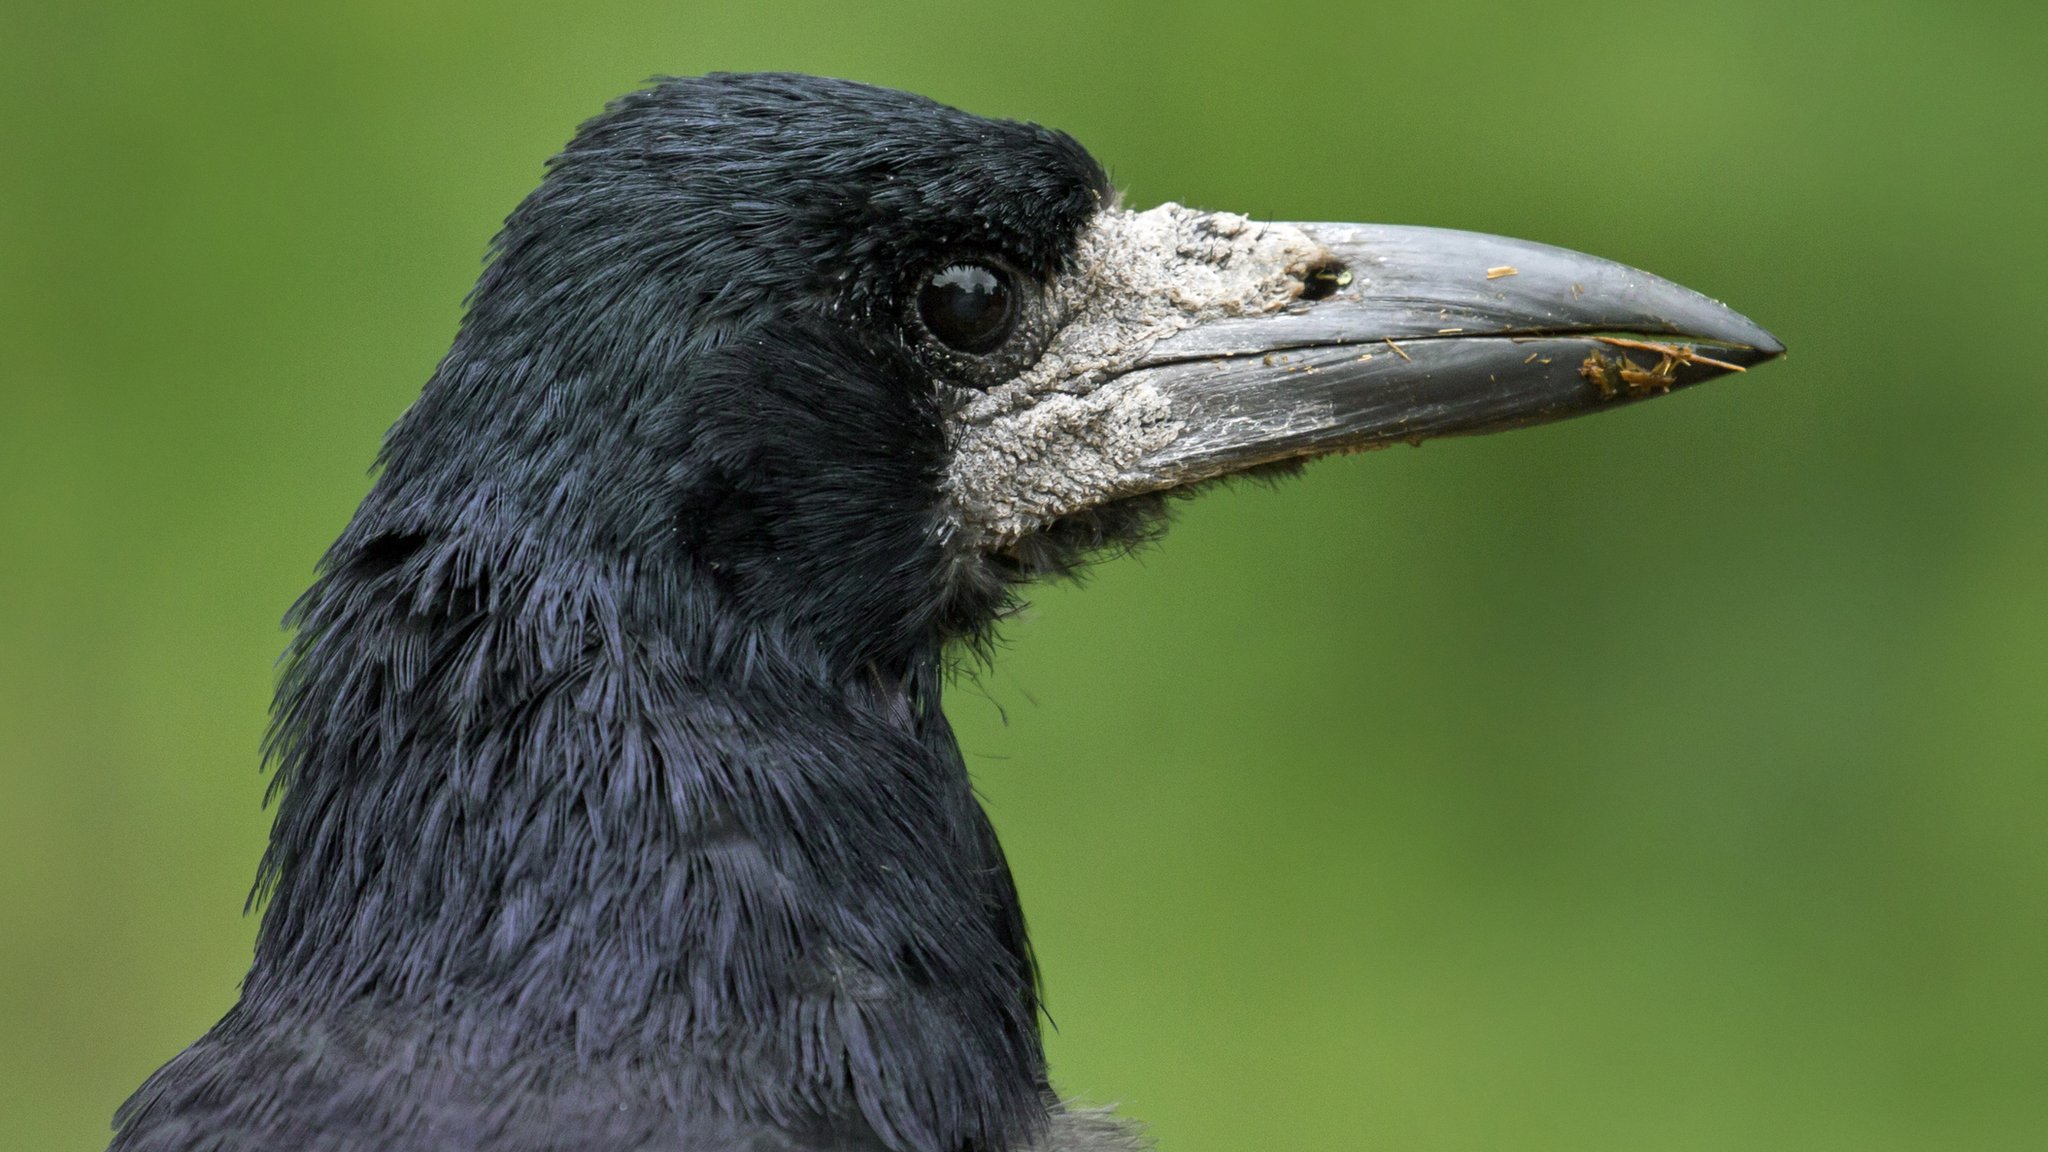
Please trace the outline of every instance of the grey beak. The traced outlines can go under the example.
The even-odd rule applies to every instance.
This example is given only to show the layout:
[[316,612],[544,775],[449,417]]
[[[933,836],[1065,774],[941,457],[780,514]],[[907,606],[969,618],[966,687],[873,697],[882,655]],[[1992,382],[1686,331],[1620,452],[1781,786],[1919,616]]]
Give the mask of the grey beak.
[[1288,459],[1530,425],[1623,405],[1756,365],[1782,354],[1783,345],[1752,321],[1687,288],[1602,258],[1521,240],[1432,228],[1347,224],[1267,224],[1164,205],[1144,213],[1105,210],[1084,242],[1076,270],[1063,282],[1069,319],[1038,363],[1015,380],[963,404],[953,424],[954,452],[945,483],[960,528],[983,549],[1003,549],[1050,524],[1110,501],[1197,482]]
[[1784,353],[1772,334],[1718,302],[1662,278],[1599,257],[1526,241],[1446,229],[1358,224],[1296,224],[1336,259],[1308,274],[1303,298],[1285,312],[1210,319],[1159,341],[1124,378],[1164,394],[1184,431],[1131,468],[1165,488],[1290,458],[1537,424],[1625,404],[1760,364]]

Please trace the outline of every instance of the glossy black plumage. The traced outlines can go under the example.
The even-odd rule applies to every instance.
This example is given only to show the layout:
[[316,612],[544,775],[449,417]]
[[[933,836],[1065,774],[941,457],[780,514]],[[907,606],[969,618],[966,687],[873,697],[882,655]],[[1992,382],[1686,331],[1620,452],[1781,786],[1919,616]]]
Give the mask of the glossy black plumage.
[[803,76],[725,76],[668,81],[623,99],[584,127],[505,226],[454,346],[386,443],[376,484],[299,605],[272,738],[278,815],[262,875],[270,903],[240,1005],[124,1108],[115,1147],[125,1152],[186,1150],[891,1148],[929,1152],[1014,1146],[1047,1124],[1030,951],[1009,875],[938,706],[945,644],[987,626],[1003,601],[1001,579],[961,573],[930,532],[944,447],[931,380],[895,325],[901,295],[928,261],[970,247],[1049,276],[1108,190],[1100,169],[1065,135],[962,114],[913,96]]
[[985,640],[1020,580],[1147,537],[1170,492],[1336,450],[1521,426],[1621,406],[1771,360],[1783,346],[1727,307],[1641,271],[1544,245],[1420,227],[1267,223],[1167,204],[1140,214],[1117,207],[1101,169],[1068,137],[846,82],[770,74],[670,80],[623,99],[583,128],[505,225],[452,350],[385,444],[377,481],[299,605],[272,734],[278,816],[259,882],[270,900],[240,1004],[143,1087],[119,1117],[117,1152],[1007,1152],[1109,1152],[1135,1146],[1127,1128],[1054,1099],[1038,1037],[1035,973],[1014,886],[938,703],[949,651]]

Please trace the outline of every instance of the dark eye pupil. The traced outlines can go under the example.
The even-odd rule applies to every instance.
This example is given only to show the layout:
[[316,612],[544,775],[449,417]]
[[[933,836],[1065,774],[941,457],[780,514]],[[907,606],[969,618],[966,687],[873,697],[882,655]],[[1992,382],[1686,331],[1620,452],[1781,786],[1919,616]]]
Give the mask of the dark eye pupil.
[[988,352],[1004,342],[1014,325],[1014,298],[1007,275],[1000,270],[972,262],[948,265],[931,275],[917,297],[920,316],[932,336],[956,351],[973,354]]

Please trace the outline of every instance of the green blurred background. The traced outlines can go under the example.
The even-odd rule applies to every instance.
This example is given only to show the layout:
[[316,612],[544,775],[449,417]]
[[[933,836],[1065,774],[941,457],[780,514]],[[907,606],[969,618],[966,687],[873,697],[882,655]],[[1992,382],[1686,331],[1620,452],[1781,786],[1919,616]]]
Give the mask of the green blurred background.
[[2048,1144],[2048,383],[2038,339],[2048,312],[2048,72],[2042,8],[1958,3],[971,5],[379,2],[320,5],[44,2],[0,8],[0,1149],[94,1150],[123,1095],[230,1005],[253,935],[240,906],[266,831],[257,758],[282,613],[364,489],[373,448],[444,350],[489,235],[579,121],[650,74],[782,67],[855,77],[1069,130],[1102,157],[1139,207],[1169,198],[1266,217],[1420,222],[1522,235],[1626,260],[1733,302],[1792,346],[1786,363],[1599,420],[1324,462],[1279,488],[1244,487],[1191,503],[1163,547],[1039,594],[993,670],[954,689],[950,709],[1017,867],[1048,978],[1059,1082],[1147,1120],[1168,1152],[1256,1149],[2041,1149]]

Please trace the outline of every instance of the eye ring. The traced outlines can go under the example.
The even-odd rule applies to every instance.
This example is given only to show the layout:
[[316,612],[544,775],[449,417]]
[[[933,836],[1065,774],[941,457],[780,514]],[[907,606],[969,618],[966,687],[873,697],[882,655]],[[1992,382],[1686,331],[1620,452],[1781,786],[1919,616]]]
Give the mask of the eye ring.
[[1014,333],[1023,306],[1012,275],[1003,266],[980,260],[953,260],[936,267],[917,288],[916,309],[920,322],[933,339],[955,353],[980,356],[1000,348]]

